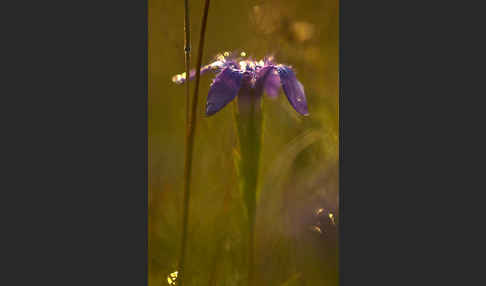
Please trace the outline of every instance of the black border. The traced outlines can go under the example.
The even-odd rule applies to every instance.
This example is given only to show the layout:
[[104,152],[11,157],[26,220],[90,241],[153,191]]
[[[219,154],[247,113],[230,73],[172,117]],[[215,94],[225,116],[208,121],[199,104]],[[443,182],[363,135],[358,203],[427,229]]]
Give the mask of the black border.
[[475,216],[463,216],[462,212],[470,207],[470,196],[463,194],[471,180],[464,170],[470,165],[461,158],[473,158],[477,154],[461,155],[471,151],[471,141],[461,142],[474,120],[468,120],[474,104],[463,96],[478,94],[476,90],[470,91],[471,81],[465,82],[464,74],[470,70],[464,66],[456,66],[455,62],[475,62],[475,59],[466,60],[472,49],[465,38],[474,28],[470,19],[481,18],[473,16],[469,5],[437,4],[429,1],[340,1],[340,262],[340,285],[438,285],[445,281],[464,285],[472,272],[461,274],[462,263],[470,259],[448,256],[468,244],[459,240],[465,230],[464,222]]
[[137,1],[85,1],[73,3],[41,3],[19,7],[20,15],[10,23],[11,28],[19,24],[11,39],[4,39],[6,43],[13,44],[14,48],[8,55],[15,62],[8,74],[21,76],[18,82],[7,80],[12,87],[8,97],[19,102],[3,106],[9,108],[20,107],[9,117],[14,134],[4,134],[4,140],[14,143],[7,149],[12,156],[11,161],[4,160],[12,174],[5,176],[3,192],[14,198],[2,199],[6,205],[13,206],[11,214],[2,216],[12,222],[2,232],[7,240],[2,243],[9,251],[1,255],[9,261],[5,277],[10,281],[1,284],[33,284],[66,285],[147,285],[147,201],[147,93],[148,89],[147,46],[147,0]]
[[[14,49],[5,54],[15,61],[3,83],[12,88],[3,96],[18,103],[3,105],[7,109],[18,107],[7,119],[3,142],[10,143],[6,149],[3,194],[12,197],[1,200],[11,209],[4,217],[8,222],[3,230],[7,251],[1,254],[11,261],[7,274],[21,285],[26,278],[37,284],[66,285],[147,285],[147,1],[129,1],[83,1],[70,8],[56,3],[43,2],[35,6],[19,7],[19,17],[12,21],[19,31],[10,33],[3,43],[13,43]],[[447,257],[447,251],[459,242],[450,243],[435,255],[428,250],[449,237],[445,236],[428,238],[441,220],[435,213],[454,216],[458,202],[444,201],[447,190],[460,188],[460,172],[451,174],[446,168],[468,165],[464,163],[454,165],[447,153],[470,148],[458,145],[450,146],[450,122],[434,120],[437,111],[450,110],[460,113],[454,102],[443,102],[453,84],[464,86],[457,77],[452,80],[445,67],[450,56],[470,53],[457,49],[441,57],[436,55],[450,48],[456,37],[443,32],[467,31],[460,26],[459,13],[446,12],[444,4],[430,8],[423,2],[340,1],[340,285],[397,285],[396,281],[422,285],[430,266]],[[433,276],[433,286],[442,278],[448,279],[450,273]],[[454,30],[449,19],[438,19],[440,15],[454,15]],[[453,206],[452,210],[434,210],[440,206]],[[438,140],[432,140],[437,131],[442,137]],[[18,81],[10,79],[12,75],[20,75]],[[447,150],[437,155],[439,147]],[[433,11],[431,19],[425,11]],[[467,114],[469,106],[461,110]]]

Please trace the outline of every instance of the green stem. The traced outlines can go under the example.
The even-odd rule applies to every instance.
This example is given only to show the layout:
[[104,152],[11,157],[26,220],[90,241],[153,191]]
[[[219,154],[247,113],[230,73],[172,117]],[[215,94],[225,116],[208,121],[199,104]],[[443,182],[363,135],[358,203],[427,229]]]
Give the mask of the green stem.
[[[186,152],[184,174],[184,194],[183,217],[183,224],[181,246],[181,253],[178,270],[178,284],[182,286],[185,272],[185,256],[187,245],[187,233],[188,226],[190,189],[194,143],[194,139],[196,127],[196,119],[198,100],[198,96],[200,77],[200,70],[202,63],[203,50],[205,37],[206,26],[209,8],[210,0],[205,0],[205,4],[202,21],[198,51],[197,65],[196,68],[195,88],[193,97],[191,101],[191,110],[187,126],[186,143]],[[188,20],[189,16],[186,14],[186,25],[189,23]],[[186,72],[186,79],[189,79],[189,72]],[[188,6],[186,6],[186,13],[188,12]],[[188,32],[186,29],[186,37],[188,36]],[[189,80],[186,80],[186,84],[188,84]]]
[[240,189],[243,195],[248,217],[248,285],[254,285],[255,273],[254,259],[255,245],[255,238],[256,206],[258,186],[258,180],[259,164],[262,136],[262,128],[263,118],[261,109],[261,99],[254,90],[246,90],[238,96],[236,112],[236,120],[240,155],[238,165],[237,163],[240,183]]

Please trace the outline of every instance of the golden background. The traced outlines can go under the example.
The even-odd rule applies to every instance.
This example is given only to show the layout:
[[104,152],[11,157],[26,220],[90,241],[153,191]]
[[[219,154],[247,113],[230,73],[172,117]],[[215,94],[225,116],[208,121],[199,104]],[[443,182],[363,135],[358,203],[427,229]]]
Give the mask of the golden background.
[[[208,16],[203,65],[211,62],[216,54],[226,51],[243,50],[249,56],[259,59],[273,53],[276,62],[293,66],[299,81],[304,85],[310,116],[301,118],[292,108],[282,92],[276,100],[264,97],[264,132],[260,179],[261,189],[257,214],[256,239],[256,263],[259,285],[338,285],[337,228],[329,218],[329,212],[338,226],[339,117],[338,112],[339,91],[338,86],[338,0],[311,1],[230,1],[212,0]],[[149,97],[148,108],[149,154],[149,286],[168,285],[167,276],[176,270],[181,232],[185,127],[185,88],[171,82],[172,76],[185,71],[184,56],[184,1],[168,0],[149,0]],[[187,260],[186,285],[243,285],[246,273],[244,228],[245,214],[237,186],[232,154],[236,141],[231,103],[210,118],[204,115],[206,97],[214,73],[201,76],[193,167]],[[195,66],[204,1],[190,1],[192,48],[191,67]]]

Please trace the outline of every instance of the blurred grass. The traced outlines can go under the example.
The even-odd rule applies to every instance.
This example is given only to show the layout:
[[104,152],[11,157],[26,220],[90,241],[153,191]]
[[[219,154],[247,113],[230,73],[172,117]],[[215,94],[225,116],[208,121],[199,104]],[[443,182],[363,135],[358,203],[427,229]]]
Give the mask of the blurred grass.
[[[305,1],[212,1],[209,15],[203,64],[209,62],[216,53],[243,48],[248,55],[260,58],[272,52],[278,62],[292,65],[305,88],[311,117],[302,118],[292,109],[283,94],[276,100],[264,98],[265,114],[261,172],[261,192],[257,213],[256,258],[257,276],[262,285],[338,285],[337,230],[324,216],[316,216],[316,209],[323,208],[337,214],[338,198],[338,136],[339,132],[338,103],[338,0]],[[183,87],[171,83],[171,76],[184,71],[184,2],[172,0],[149,0],[149,248],[149,286],[167,285],[167,275],[176,270],[181,232],[185,120],[185,92]],[[236,141],[232,110],[229,106],[210,118],[204,117],[204,106],[212,75],[201,77],[200,95],[193,167],[193,176],[187,259],[186,285],[244,285],[246,272],[245,214],[241,198],[238,192],[232,154]],[[192,46],[197,47],[203,1],[191,1]]]

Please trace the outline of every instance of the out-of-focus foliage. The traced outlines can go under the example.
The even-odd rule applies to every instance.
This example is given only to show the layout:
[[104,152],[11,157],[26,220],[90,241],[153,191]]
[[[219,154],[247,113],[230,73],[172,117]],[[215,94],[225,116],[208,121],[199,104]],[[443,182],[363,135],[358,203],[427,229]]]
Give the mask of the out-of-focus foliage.
[[[208,63],[217,53],[241,49],[257,59],[272,53],[278,62],[292,65],[305,89],[310,115],[304,119],[294,111],[282,93],[276,100],[264,98],[264,132],[260,178],[261,188],[257,213],[256,240],[256,274],[260,285],[338,285],[337,235],[338,215],[338,140],[339,136],[338,101],[338,0],[314,0],[226,1],[212,0],[209,15],[203,64]],[[184,71],[184,1],[172,0],[149,0],[149,203],[149,286],[168,285],[169,274],[176,272],[181,231],[185,129],[185,87],[172,84],[171,79],[173,75]],[[213,74],[202,76],[201,81],[190,210],[186,285],[243,285],[246,273],[245,213],[237,185],[233,156],[236,138],[232,103],[210,118],[204,116],[205,101]],[[193,67],[195,64],[203,1],[191,1]]]

